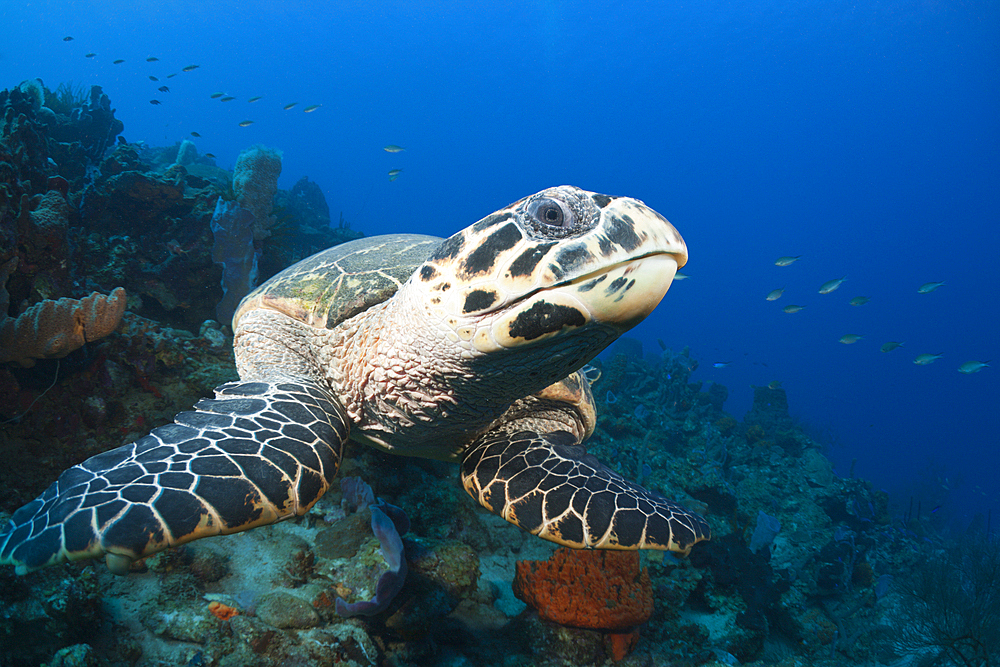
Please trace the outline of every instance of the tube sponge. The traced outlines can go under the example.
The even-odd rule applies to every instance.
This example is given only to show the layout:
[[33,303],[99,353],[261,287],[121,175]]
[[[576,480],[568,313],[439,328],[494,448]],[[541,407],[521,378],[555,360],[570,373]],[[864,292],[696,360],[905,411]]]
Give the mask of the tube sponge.
[[223,274],[221,283],[223,288],[223,299],[217,304],[216,311],[219,323],[230,323],[240,302],[255,286],[258,272],[257,257],[254,245],[252,229],[253,221],[252,214],[235,202],[226,202],[220,196],[210,224],[214,237],[213,258],[215,262],[223,265]]
[[768,515],[761,510],[758,514],[757,523],[751,538],[749,547],[752,552],[756,553],[762,549],[770,546],[779,532],[781,527],[780,523],[775,517]]
[[269,236],[268,228],[277,220],[271,214],[278,178],[281,172],[281,152],[259,145],[243,150],[238,158],[234,169],[233,186],[237,201],[241,207],[248,210],[254,217],[253,231],[255,240],[260,241]]

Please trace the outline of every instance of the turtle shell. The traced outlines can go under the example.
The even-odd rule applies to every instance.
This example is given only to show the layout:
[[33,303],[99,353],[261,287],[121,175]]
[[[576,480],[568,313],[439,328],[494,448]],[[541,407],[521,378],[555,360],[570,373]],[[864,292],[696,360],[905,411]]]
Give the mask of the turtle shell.
[[442,238],[413,234],[393,234],[359,239],[335,246],[305,259],[280,272],[255,289],[242,300],[233,318],[234,330],[245,313],[260,308],[278,311],[310,326],[332,328],[347,319],[390,298],[442,242]]

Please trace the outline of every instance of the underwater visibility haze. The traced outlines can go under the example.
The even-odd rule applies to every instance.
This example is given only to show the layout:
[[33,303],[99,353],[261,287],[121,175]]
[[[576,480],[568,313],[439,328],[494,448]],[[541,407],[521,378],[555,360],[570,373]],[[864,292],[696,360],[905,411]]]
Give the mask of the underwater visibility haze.
[[974,592],[999,601],[1000,447],[1000,6],[993,2],[567,2],[157,2],[6,2],[0,58],[0,317],[0,528],[69,467],[147,434],[236,376],[230,326],[240,298],[282,269],[334,244],[385,234],[451,235],[535,192],[562,185],[641,201],[676,226],[690,254],[658,308],[591,362],[596,431],[585,446],[619,476],[658,495],[696,535],[703,515],[713,539],[670,551],[560,550],[492,515],[467,496],[455,464],[392,456],[349,442],[338,481],[304,518],[164,551],[116,578],[99,561],[62,564],[21,575],[0,564],[0,667],[40,664],[509,664],[919,664],[999,664],[1000,613],[971,619]]

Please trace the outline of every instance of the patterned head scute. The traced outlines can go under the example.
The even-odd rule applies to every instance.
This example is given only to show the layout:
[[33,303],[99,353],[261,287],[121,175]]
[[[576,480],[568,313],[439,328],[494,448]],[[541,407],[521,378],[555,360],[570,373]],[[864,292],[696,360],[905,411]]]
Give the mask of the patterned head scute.
[[609,335],[616,337],[649,314],[668,289],[676,269],[687,261],[687,249],[678,232],[665,218],[635,199],[610,197],[563,185],[531,195],[489,216],[444,241],[410,279],[432,319],[438,320],[478,351],[484,353],[539,342],[567,332],[604,327]]

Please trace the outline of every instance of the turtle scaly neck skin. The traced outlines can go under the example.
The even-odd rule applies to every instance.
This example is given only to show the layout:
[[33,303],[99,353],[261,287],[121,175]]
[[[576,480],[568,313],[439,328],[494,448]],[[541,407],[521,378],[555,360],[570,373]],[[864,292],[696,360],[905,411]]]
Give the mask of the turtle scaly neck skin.
[[448,460],[456,459],[470,438],[489,427],[515,400],[550,386],[590,359],[618,334],[609,328],[599,326],[538,345],[482,354],[424,308],[422,293],[407,282],[393,298],[353,317],[331,330],[313,330],[313,348],[319,350],[318,364],[327,369],[328,377],[353,422],[352,438],[401,454]]

